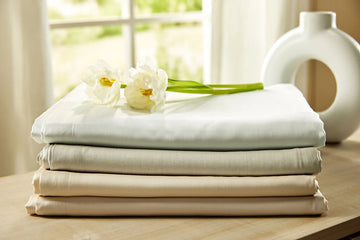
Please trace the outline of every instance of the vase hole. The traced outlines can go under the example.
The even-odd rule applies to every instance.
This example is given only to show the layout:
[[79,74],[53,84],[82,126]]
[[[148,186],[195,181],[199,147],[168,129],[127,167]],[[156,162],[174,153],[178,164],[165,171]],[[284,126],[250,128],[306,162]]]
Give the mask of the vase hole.
[[303,63],[299,68],[296,74],[295,79],[295,84],[303,93],[306,99],[314,111],[319,112],[325,111],[327,109],[331,106],[335,99],[337,90],[336,80],[331,70],[323,63],[317,60],[310,60]]

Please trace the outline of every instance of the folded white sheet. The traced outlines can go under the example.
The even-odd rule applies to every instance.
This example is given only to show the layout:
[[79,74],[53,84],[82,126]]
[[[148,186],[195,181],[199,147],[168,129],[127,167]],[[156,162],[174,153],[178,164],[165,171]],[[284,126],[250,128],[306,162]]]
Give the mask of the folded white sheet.
[[301,197],[282,197],[234,198],[134,198],[93,197],[40,197],[37,195],[32,195],[25,207],[28,214],[45,215],[91,216],[254,216],[277,215],[316,215],[324,213],[327,209],[327,201],[319,192],[313,196]]
[[224,175],[242,176],[251,175],[256,176],[263,175],[315,174],[321,171],[321,161],[320,152],[315,148],[301,148],[278,150],[236,151],[217,152],[213,151],[197,151],[163,150],[133,149],[71,145],[52,144],[44,147],[38,156],[39,164],[44,168],[54,170],[64,170],[84,172],[105,172],[114,173],[137,174],[178,175]]
[[51,171],[40,169],[34,175],[33,181],[34,193],[45,196],[95,196],[118,197],[249,197],[268,196],[272,197],[277,196],[303,196],[312,195],[316,193],[319,187],[315,176],[309,175],[274,176],[262,177],[231,177],[209,176],[166,176],[144,175],[101,174],[91,173],[83,173],[59,171]]
[[318,115],[310,108],[302,94],[296,87],[290,84],[282,84],[269,87],[264,90],[226,95],[209,96],[172,93],[167,93],[167,102],[162,112],[149,113],[133,110],[124,103],[121,108],[112,108],[107,106],[90,104],[84,92],[85,85],[80,85],[65,97],[50,108],[35,120],[32,130],[32,136],[38,143],[63,143],[141,148],[214,150],[278,149],[300,147],[323,146],[325,141],[325,134],[323,124]]

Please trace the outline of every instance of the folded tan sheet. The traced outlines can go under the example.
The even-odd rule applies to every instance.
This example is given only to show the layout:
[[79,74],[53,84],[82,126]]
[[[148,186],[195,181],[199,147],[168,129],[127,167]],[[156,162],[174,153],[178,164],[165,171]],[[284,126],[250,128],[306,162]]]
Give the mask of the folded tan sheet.
[[324,213],[327,209],[327,201],[319,192],[313,196],[301,197],[274,197],[252,198],[124,198],[102,197],[41,197],[37,195],[31,196],[26,206],[27,214],[46,215],[88,216],[254,216],[277,215],[315,215]]
[[239,197],[276,196],[300,196],[313,195],[319,188],[315,176],[311,175],[276,176],[260,177],[231,177],[209,176],[175,176],[133,175],[109,174],[84,173],[57,171],[50,171],[41,169],[34,174],[33,183],[35,194],[47,196],[100,196],[123,197]]
[[137,174],[178,175],[277,175],[304,174],[315,174],[321,171],[321,161],[320,152],[315,148],[300,148],[280,150],[240,151],[217,152],[211,151],[195,151],[132,149],[101,147],[74,145],[48,145],[39,153],[38,160],[40,165],[47,169],[56,170],[65,170],[85,172],[105,172],[114,173]]

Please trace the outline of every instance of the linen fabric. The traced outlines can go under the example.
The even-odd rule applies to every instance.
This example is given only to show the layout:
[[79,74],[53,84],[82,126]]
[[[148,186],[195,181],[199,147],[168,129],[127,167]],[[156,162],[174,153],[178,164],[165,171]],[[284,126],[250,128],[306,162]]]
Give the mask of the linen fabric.
[[140,149],[133,149],[72,145],[52,144],[44,147],[38,156],[39,164],[44,168],[52,170],[64,170],[84,172],[105,172],[114,173],[137,174],[176,175],[232,175],[236,176],[253,175],[279,175],[302,174],[315,174],[321,171],[321,159],[320,152],[315,148],[300,148],[279,150],[245,151],[229,151],[225,152],[205,151],[158,150]]
[[113,108],[108,106],[91,104],[84,92],[86,86],[82,84],[50,108],[35,120],[32,130],[32,136],[39,143],[61,143],[139,148],[176,149],[211,150],[237,150],[278,149],[300,147],[316,147],[323,146],[325,141],[325,134],[323,124],[318,115],[310,108],[302,94],[296,87],[290,84],[281,84],[269,87],[263,90],[227,95],[208,95],[202,96],[189,94],[167,93],[167,102],[161,112],[151,113],[133,110],[124,102],[121,107]]
[[34,193],[46,196],[100,196],[123,197],[243,197],[266,196],[301,196],[312,195],[316,193],[319,187],[315,176],[309,175],[273,176],[263,177],[242,177],[198,176],[172,176],[138,175],[104,174],[55,171],[50,171],[41,169],[34,174],[33,181]]
[[52,72],[52,59],[50,55],[51,49],[49,34],[49,29],[47,5],[47,0],[41,0],[27,1],[19,0],[0,0],[0,27],[1,31],[0,44],[0,111],[1,115],[0,124],[0,176],[16,174],[35,170],[38,164],[28,159],[34,159],[42,147],[34,142],[29,134],[34,120],[37,116],[48,108],[53,103]]
[[27,214],[35,215],[54,215],[77,216],[255,216],[278,215],[316,215],[324,213],[327,209],[327,201],[319,191],[314,196],[292,197],[283,197],[233,198],[128,198],[100,197],[43,197],[36,195],[32,195],[26,205]]
[[[209,48],[211,59],[207,59],[209,65],[207,78],[210,83],[231,83],[236,84],[243,82],[254,82],[261,78],[261,72],[265,57],[267,53],[276,40],[280,38],[285,33],[298,26],[299,22],[299,15],[301,11],[311,11],[311,7],[307,1],[298,0],[286,1],[272,1],[271,4],[265,4],[254,1],[244,1],[232,0],[220,1],[212,1],[211,7],[204,4],[204,11],[212,13],[209,17],[210,24],[206,28],[206,34],[204,37],[207,43],[211,44],[212,48]],[[309,76],[309,72],[305,67],[298,71],[297,76],[301,76],[297,82],[297,86],[305,86]],[[304,93],[308,92],[306,87],[302,87]],[[241,31],[236,31],[233,29],[241,29]],[[251,46],[256,46],[256,51]]]

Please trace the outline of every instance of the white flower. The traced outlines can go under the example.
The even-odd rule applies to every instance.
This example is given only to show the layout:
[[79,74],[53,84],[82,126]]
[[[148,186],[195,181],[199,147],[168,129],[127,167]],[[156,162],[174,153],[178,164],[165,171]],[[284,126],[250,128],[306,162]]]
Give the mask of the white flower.
[[128,104],[132,107],[136,109],[144,109],[149,110],[152,112],[156,111],[164,105],[166,96],[166,90],[168,81],[168,77],[165,71],[161,69],[157,69],[149,64],[139,62],[135,68],[130,69],[129,74],[129,80],[126,88],[125,89],[125,96]]
[[94,103],[99,104],[109,104],[114,106],[118,104],[120,99],[120,92],[121,86],[120,75],[120,71],[111,68],[106,62],[101,60],[97,62],[97,64],[88,68],[84,73],[81,80],[87,84],[86,94],[91,98]]

